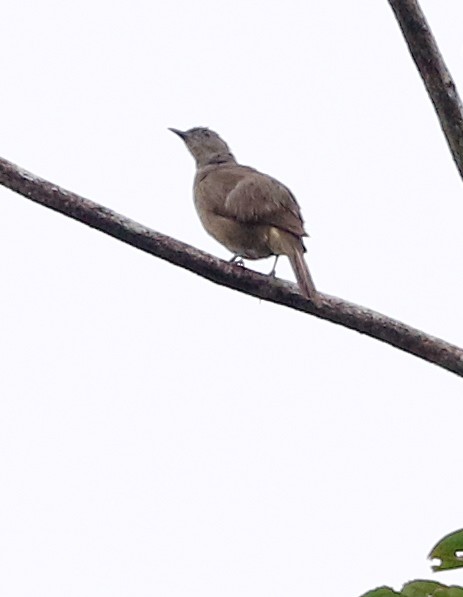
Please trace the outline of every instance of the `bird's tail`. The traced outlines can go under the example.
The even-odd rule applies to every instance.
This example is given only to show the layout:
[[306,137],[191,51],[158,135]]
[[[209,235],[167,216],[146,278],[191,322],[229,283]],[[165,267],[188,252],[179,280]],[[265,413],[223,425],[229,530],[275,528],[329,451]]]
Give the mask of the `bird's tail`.
[[301,249],[295,248],[288,256],[296,278],[300,290],[303,295],[310,300],[317,303],[318,295],[314,283],[307,264],[304,258],[304,255]]
[[320,296],[316,289],[307,264],[304,258],[304,246],[301,238],[287,231],[284,231],[275,227],[270,227],[269,244],[270,248],[275,255],[284,254],[288,256],[300,290],[303,295],[314,303],[319,304],[320,300]]

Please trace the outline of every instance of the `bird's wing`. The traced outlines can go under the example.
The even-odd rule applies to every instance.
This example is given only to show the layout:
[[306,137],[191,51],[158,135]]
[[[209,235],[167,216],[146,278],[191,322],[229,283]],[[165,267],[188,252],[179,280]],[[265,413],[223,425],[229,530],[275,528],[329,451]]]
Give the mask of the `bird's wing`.
[[231,217],[245,223],[256,223],[267,224],[287,231],[300,237],[306,235],[303,221],[298,203],[289,189],[272,177],[255,171],[251,171],[239,181],[229,193],[224,204],[224,216]]

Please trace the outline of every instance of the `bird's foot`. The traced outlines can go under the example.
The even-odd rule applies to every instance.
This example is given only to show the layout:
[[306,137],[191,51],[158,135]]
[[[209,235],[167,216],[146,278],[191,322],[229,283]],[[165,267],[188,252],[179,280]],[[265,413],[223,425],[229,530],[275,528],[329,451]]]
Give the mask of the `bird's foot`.
[[234,255],[229,261],[229,263],[232,263],[240,267],[244,267],[245,265],[243,259],[238,255]]
[[275,256],[275,260],[272,269],[268,275],[269,275],[269,277],[275,278],[276,276],[276,267],[279,256],[277,256],[279,255]]

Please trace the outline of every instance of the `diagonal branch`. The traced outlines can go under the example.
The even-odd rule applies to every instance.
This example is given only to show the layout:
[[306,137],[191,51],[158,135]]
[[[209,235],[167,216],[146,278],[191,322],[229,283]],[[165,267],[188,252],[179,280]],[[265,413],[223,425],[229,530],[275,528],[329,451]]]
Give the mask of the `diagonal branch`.
[[414,61],[422,78],[435,109],[454,160],[463,179],[463,106],[454,82],[440,52],[431,30],[417,0],[388,0],[396,17]]
[[311,314],[375,338],[455,373],[463,378],[463,349],[448,343],[386,316],[357,305],[326,295],[322,295],[322,305],[316,306],[301,296],[294,285],[230,264],[142,225],[96,203],[65,190],[18,167],[0,157],[0,184],[40,204],[90,226],[146,252],[193,272],[211,281],[259,298]]

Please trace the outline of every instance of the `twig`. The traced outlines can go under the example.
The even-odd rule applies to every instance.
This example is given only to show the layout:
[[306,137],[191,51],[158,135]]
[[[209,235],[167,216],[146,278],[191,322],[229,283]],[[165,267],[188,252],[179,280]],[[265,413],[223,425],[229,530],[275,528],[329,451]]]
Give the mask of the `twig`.
[[154,231],[109,209],[57,186],[28,172],[5,160],[0,158],[0,184],[36,202],[90,226],[146,252],[189,270],[211,281],[259,298],[311,314],[375,338],[457,374],[463,377],[463,349],[427,334],[386,316],[335,297],[322,294],[322,305],[316,306],[299,294],[296,286],[223,261],[181,242]]
[[463,106],[454,82],[440,52],[435,39],[417,0],[388,0],[394,12],[411,54],[419,71],[435,109],[454,160],[463,179]]

